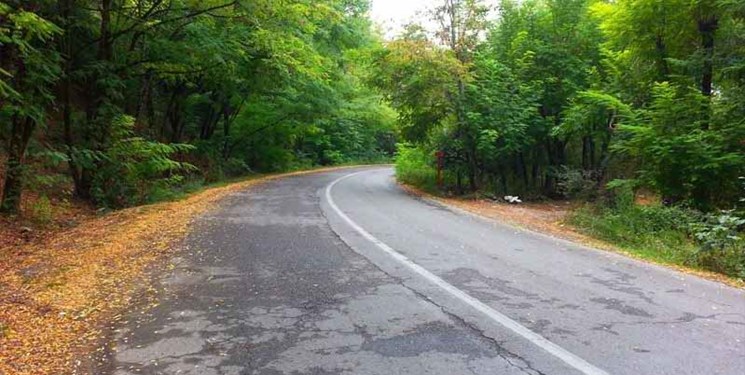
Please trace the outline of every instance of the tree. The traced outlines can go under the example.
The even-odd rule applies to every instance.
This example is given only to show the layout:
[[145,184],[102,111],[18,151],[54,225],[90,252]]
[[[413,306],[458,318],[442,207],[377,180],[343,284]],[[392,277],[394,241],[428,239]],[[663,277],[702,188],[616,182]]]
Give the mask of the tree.
[[525,136],[519,146],[513,142],[513,152],[503,163],[498,174],[503,183],[502,189],[525,194],[557,196],[557,181],[561,170],[572,162],[567,138],[553,130],[561,125],[572,100],[578,92],[588,88],[599,65],[601,36],[596,23],[587,13],[589,1],[560,1],[530,2],[522,4],[503,2],[500,9],[500,19],[491,31],[483,48],[485,58],[490,59],[503,66],[510,75],[509,82],[510,91],[521,97],[518,101],[531,110],[530,115],[515,116],[513,110],[504,114],[501,121],[509,128],[514,129],[515,123],[510,124],[508,118],[520,119]]
[[[636,163],[634,172],[641,184],[660,192],[666,202],[686,202],[703,209],[726,205],[738,191],[737,177],[743,174],[743,145],[739,141],[745,136],[743,122],[732,115],[738,110],[742,118],[743,108],[737,104],[742,81],[734,72],[743,52],[732,44],[741,39],[736,30],[743,19],[741,9],[727,1],[660,2],[644,1],[621,1],[614,3],[597,3],[592,13],[602,20],[602,28],[608,40],[607,47],[617,51],[608,51],[605,65],[611,67],[606,78],[598,85],[598,90],[628,103],[636,118],[619,126],[619,138],[613,148],[618,156]],[[714,180],[718,190],[709,189]],[[728,48],[717,49],[720,44]]]
[[25,159],[27,149],[36,128],[45,124],[47,117],[47,106],[51,104],[53,98],[50,88],[59,77],[58,58],[57,54],[48,48],[46,42],[59,33],[60,29],[37,13],[34,5],[22,2],[0,2],[0,120],[3,124],[2,133],[7,154],[6,171],[0,208],[0,212],[17,213],[20,207],[22,190],[24,185]]
[[403,39],[388,43],[385,49],[378,52],[375,58],[375,72],[372,79],[376,86],[381,89],[394,108],[398,111],[402,134],[407,141],[425,141],[432,130],[444,124],[455,112],[455,107],[452,99],[457,90],[455,77],[465,75],[465,69],[452,52],[441,48],[428,40],[414,39]]
[[[486,17],[489,9],[481,0],[444,0],[444,4],[435,8],[433,12],[433,18],[438,22],[440,29],[436,32],[442,43],[448,46],[453,52],[456,58],[466,70],[470,69],[473,55],[487,27]],[[461,168],[465,170],[468,178],[471,191],[475,191],[477,187],[478,162],[477,157],[477,131],[469,123],[466,117],[465,105],[466,101],[466,78],[462,75],[453,76],[457,89],[451,98],[455,110],[456,122],[453,134],[454,144],[451,154],[456,154],[449,159],[465,164],[454,166],[456,170],[456,187],[458,191],[462,190]]]
[[[0,11],[2,120],[8,159],[4,206],[9,212],[18,208],[25,151],[29,142],[56,155],[62,155],[77,198],[108,206],[132,205],[147,201],[157,181],[170,181],[169,189],[176,189],[183,179],[218,179],[227,174],[240,174],[255,169],[289,168],[296,163],[324,164],[384,153],[386,142],[375,143],[392,135],[391,111],[367,85],[365,76],[369,61],[359,57],[379,43],[367,18],[368,0],[275,1],[271,0],[131,0],[61,0],[1,3]],[[273,163],[275,149],[263,147],[269,133],[276,137],[275,145],[286,158],[284,163]],[[191,168],[149,168],[153,166],[198,166],[200,173]],[[40,127],[45,131],[34,135],[33,130]]]

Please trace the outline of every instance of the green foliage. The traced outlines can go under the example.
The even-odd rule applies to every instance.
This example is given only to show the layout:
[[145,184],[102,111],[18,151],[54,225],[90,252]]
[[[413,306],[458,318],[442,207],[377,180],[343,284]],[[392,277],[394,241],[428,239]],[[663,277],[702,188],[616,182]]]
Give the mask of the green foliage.
[[20,201],[21,186],[30,185],[43,190],[42,179],[29,179],[24,172],[28,147],[65,155],[63,162],[49,172],[68,172],[76,197],[115,208],[167,198],[195,178],[213,181],[259,171],[273,171],[391,157],[395,149],[395,112],[367,85],[373,52],[382,49],[367,16],[369,2],[361,0],[280,1],[183,0],[161,1],[43,1],[0,1],[0,139],[8,152],[6,192],[1,208],[12,212]]
[[53,86],[61,74],[59,66],[59,53],[49,46],[52,38],[57,36],[61,30],[46,18],[26,9],[23,1],[0,2],[0,136],[1,144],[7,156],[4,179],[3,194],[0,200],[0,212],[17,213],[20,208],[21,196],[27,169],[24,163],[34,130],[45,125],[48,109],[54,103]]
[[557,185],[557,192],[563,196],[570,199],[582,199],[587,200],[593,198],[597,191],[598,177],[595,172],[576,169],[572,169],[564,165],[557,173],[558,180]]
[[43,225],[50,223],[53,217],[53,210],[52,205],[49,199],[46,195],[42,195],[32,204],[31,209],[31,219],[38,224]]
[[512,171],[515,161],[524,156],[523,152],[529,144],[533,143],[530,133],[531,126],[541,121],[535,108],[535,98],[531,93],[531,88],[516,83],[517,78],[512,69],[484,53],[475,55],[473,79],[467,86],[466,93],[468,100],[465,106],[466,114],[469,124],[467,135],[475,138],[475,155],[482,166],[482,173],[486,176],[495,176],[502,187],[501,193],[509,194],[518,185],[522,191],[529,187],[519,183],[521,171]]
[[111,146],[98,156],[98,166],[94,179],[93,196],[97,203],[104,206],[116,208],[140,204],[153,200],[150,195],[160,190],[180,183],[183,179],[182,173],[196,169],[190,164],[177,161],[171,158],[176,154],[192,151],[195,147],[185,144],[165,144],[146,140],[142,138],[133,136],[134,119],[127,116],[119,116],[112,125],[112,133]]
[[575,212],[569,222],[588,234],[620,246],[630,252],[651,259],[667,263],[690,266],[720,273],[741,279],[745,278],[745,245],[742,234],[745,227],[745,219],[732,210],[728,210],[717,213],[704,214],[699,211],[673,206],[654,205],[648,206],[641,206],[634,203],[633,187],[635,182],[618,180],[613,185],[615,201],[613,205],[589,205]]
[[[565,111],[576,93],[590,88],[601,56],[600,50],[601,36],[597,24],[587,12],[589,1],[576,0],[564,2],[542,1],[525,3],[501,2],[499,21],[492,27],[480,18],[484,13],[484,3],[479,1],[459,1],[438,9],[433,16],[443,28],[435,33],[450,50],[432,46],[427,35],[420,32],[407,34],[389,44],[384,66],[378,72],[378,85],[386,90],[393,106],[401,112],[400,126],[407,139],[424,144],[434,144],[447,153],[446,169],[449,175],[455,175],[458,188],[461,180],[468,180],[470,189],[476,189],[480,185],[509,194],[532,195],[555,195],[557,191],[556,171],[567,163],[566,146],[568,136],[559,136],[551,130],[561,124]],[[605,150],[596,152],[594,164],[600,165]],[[456,30],[456,39],[452,38],[451,30]],[[447,12],[450,5],[456,12]],[[488,35],[485,42],[479,35]]]
[[[445,152],[445,183],[459,193],[479,189],[525,197],[612,197],[609,207],[586,213],[586,227],[614,241],[658,252],[671,259],[690,251],[693,236],[673,218],[682,207],[636,207],[632,191],[640,186],[662,196],[666,202],[710,212],[731,208],[741,192],[737,177],[745,175],[745,13],[739,1],[565,0],[501,1],[496,22],[487,21],[488,7],[481,0],[456,0],[435,8],[431,15],[438,31],[412,24],[395,40],[381,43],[367,18],[370,2],[362,0],[277,1],[273,0],[71,1],[5,1],[0,2],[0,139],[7,161],[1,211],[17,212],[23,187],[41,191],[64,185],[47,177],[30,177],[28,171],[42,170],[50,176],[68,174],[76,196],[111,208],[171,198],[199,184],[248,174],[390,158],[396,152],[397,174],[402,181],[433,189],[435,182],[434,150]],[[696,232],[704,249],[722,238],[724,224],[710,217]],[[716,255],[735,246],[730,244],[700,253],[728,264],[710,267],[733,273],[729,255]],[[399,137],[412,144],[395,146]],[[49,166],[42,159],[58,161]]]
[[701,243],[703,251],[722,250],[731,247],[743,246],[743,239],[740,235],[741,230],[745,224],[745,218],[738,217],[734,214],[734,210],[722,211],[718,214],[711,214],[707,215],[704,221],[693,226],[693,231],[695,238]]
[[375,72],[372,79],[373,83],[383,91],[387,99],[398,112],[400,131],[405,140],[420,141],[425,140],[430,130],[448,120],[455,112],[454,104],[450,99],[456,89],[456,79],[464,74],[464,67],[451,52],[442,49],[429,40],[414,40],[404,39],[391,42],[376,54],[374,62]]
[[638,188],[638,181],[634,180],[617,179],[609,182],[606,186],[607,192],[610,193],[610,199],[606,202],[608,206],[618,209],[628,209],[634,207],[636,196],[636,191]]
[[398,144],[395,160],[395,170],[396,176],[399,181],[426,189],[432,191],[436,188],[436,176],[435,161],[432,153],[423,147],[419,146],[413,146],[409,144]]
[[734,210],[727,210],[719,213],[706,215],[703,221],[691,223],[691,232],[700,246],[699,251],[696,255],[696,262],[712,270],[745,279],[745,232],[745,218],[738,216]]
[[[43,109],[37,106],[36,100],[49,99],[50,92],[47,87],[58,77],[59,69],[55,65],[57,57],[55,52],[48,49],[44,44],[62,31],[55,24],[35,13],[24,9],[17,1],[0,2],[0,18],[2,22],[0,26],[0,44],[4,55],[0,62],[0,98],[11,100],[3,104],[3,109],[32,116],[39,122],[43,117]],[[23,68],[12,61],[14,59],[23,63]]]
[[695,222],[698,218],[695,213],[675,207],[666,207],[659,205],[643,206],[619,204],[616,208],[604,208],[588,206],[575,212],[569,222],[590,235],[620,246],[628,251],[650,259],[673,264],[690,264],[698,249],[688,235],[688,228],[691,222]]
[[[635,178],[637,183],[663,196],[667,201],[686,203],[706,211],[725,206],[738,191],[737,177],[744,173],[745,114],[742,35],[743,10],[729,1],[697,2],[613,1],[574,0],[561,2],[540,0],[528,2],[502,1],[499,8],[500,18],[492,26],[464,16],[453,22],[446,11],[480,13],[481,1],[456,1],[437,9],[433,17],[443,28],[428,36],[425,28],[413,26],[381,52],[374,80],[401,114],[399,127],[409,141],[432,145],[448,153],[447,171],[471,180],[471,189],[481,185],[497,191],[525,196],[569,196],[588,189],[580,187],[582,179],[596,179],[596,190],[615,178]],[[451,30],[462,31],[462,40],[451,40]],[[438,36],[448,48],[437,47],[431,40]],[[486,34],[486,40],[472,37]],[[592,191],[580,195],[594,196]]]
[[[702,121],[706,121],[707,104],[704,97],[696,91],[688,90],[682,92],[666,83],[656,85],[653,91],[653,99],[649,108],[640,111],[640,125],[621,125],[619,139],[612,147],[618,152],[642,160],[638,173],[640,180],[647,185],[653,187],[663,195],[673,201],[689,200],[693,204],[702,208],[707,208],[716,203],[718,199],[726,199],[738,191],[737,178],[742,174],[745,167],[745,155],[740,152],[736,140],[728,139],[720,132],[702,128]],[[716,192],[710,188],[713,181],[718,181],[718,188]]]

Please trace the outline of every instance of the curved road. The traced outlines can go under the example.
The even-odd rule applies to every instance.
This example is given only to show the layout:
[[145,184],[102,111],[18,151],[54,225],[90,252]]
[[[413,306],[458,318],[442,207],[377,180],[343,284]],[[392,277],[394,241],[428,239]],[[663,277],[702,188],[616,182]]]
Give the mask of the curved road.
[[396,186],[391,169],[377,167],[322,173],[275,180],[225,199],[217,209],[198,220],[179,257],[161,278],[158,305],[131,312],[115,330],[114,344],[96,372],[111,374],[631,374],[745,374],[745,292],[737,289],[593,249],[488,221],[411,197]]

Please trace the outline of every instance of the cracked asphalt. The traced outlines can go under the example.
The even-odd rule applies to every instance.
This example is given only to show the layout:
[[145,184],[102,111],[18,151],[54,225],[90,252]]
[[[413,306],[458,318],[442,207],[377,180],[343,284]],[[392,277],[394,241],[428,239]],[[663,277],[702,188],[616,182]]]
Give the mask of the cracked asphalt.
[[107,374],[582,374],[576,367],[478,311],[458,297],[406,267],[353,228],[334,211],[323,194],[330,183],[353,172],[362,172],[337,183],[331,192],[336,205],[360,227],[391,248],[459,290],[609,374],[745,374],[745,293],[741,290],[630,259],[484,220],[409,196],[394,184],[391,168],[361,168],[278,179],[228,197],[214,211],[198,219],[178,256],[158,279],[159,305],[134,309],[115,328],[114,343],[98,373]]

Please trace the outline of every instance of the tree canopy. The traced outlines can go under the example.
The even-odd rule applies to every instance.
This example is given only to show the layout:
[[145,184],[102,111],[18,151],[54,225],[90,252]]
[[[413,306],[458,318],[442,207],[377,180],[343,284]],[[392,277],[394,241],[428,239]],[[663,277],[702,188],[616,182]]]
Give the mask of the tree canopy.
[[160,192],[195,179],[214,181],[255,171],[271,171],[391,157],[397,142],[428,154],[443,150],[447,185],[459,194],[478,190],[537,197],[562,197],[582,186],[598,190],[613,180],[622,180],[656,191],[668,202],[685,202],[702,209],[725,207],[736,201],[745,167],[745,8],[740,1],[566,0],[503,0],[495,10],[480,0],[442,0],[434,3],[425,25],[410,24],[398,38],[383,42],[369,19],[369,0],[63,0],[0,1],[0,135],[4,172],[2,211],[18,211],[22,189],[38,186],[50,171],[63,172],[77,198],[113,208],[147,202]]
[[253,171],[274,171],[313,165],[379,159],[394,151],[395,115],[368,84],[365,67],[380,42],[367,17],[369,2],[362,0],[206,0],[111,0],[0,1],[0,137],[5,168],[2,211],[18,211],[22,189],[38,186],[39,168],[65,169],[76,197],[109,207],[121,207],[146,202],[158,192],[196,178],[212,181]]
[[[498,16],[491,23],[483,20],[487,8],[484,1],[443,0],[432,16],[440,28],[433,32],[405,33],[387,45],[385,55],[376,60],[377,81],[400,116],[403,137],[428,153],[445,150],[448,182],[456,192],[481,190],[538,197],[566,197],[576,184],[597,190],[613,180],[626,180],[659,193],[667,202],[685,202],[699,208],[732,207],[742,190],[737,177],[745,175],[745,113],[743,103],[743,35],[744,8],[740,2],[724,0],[691,1],[505,0],[491,12]],[[426,29],[412,25],[409,30]]]

